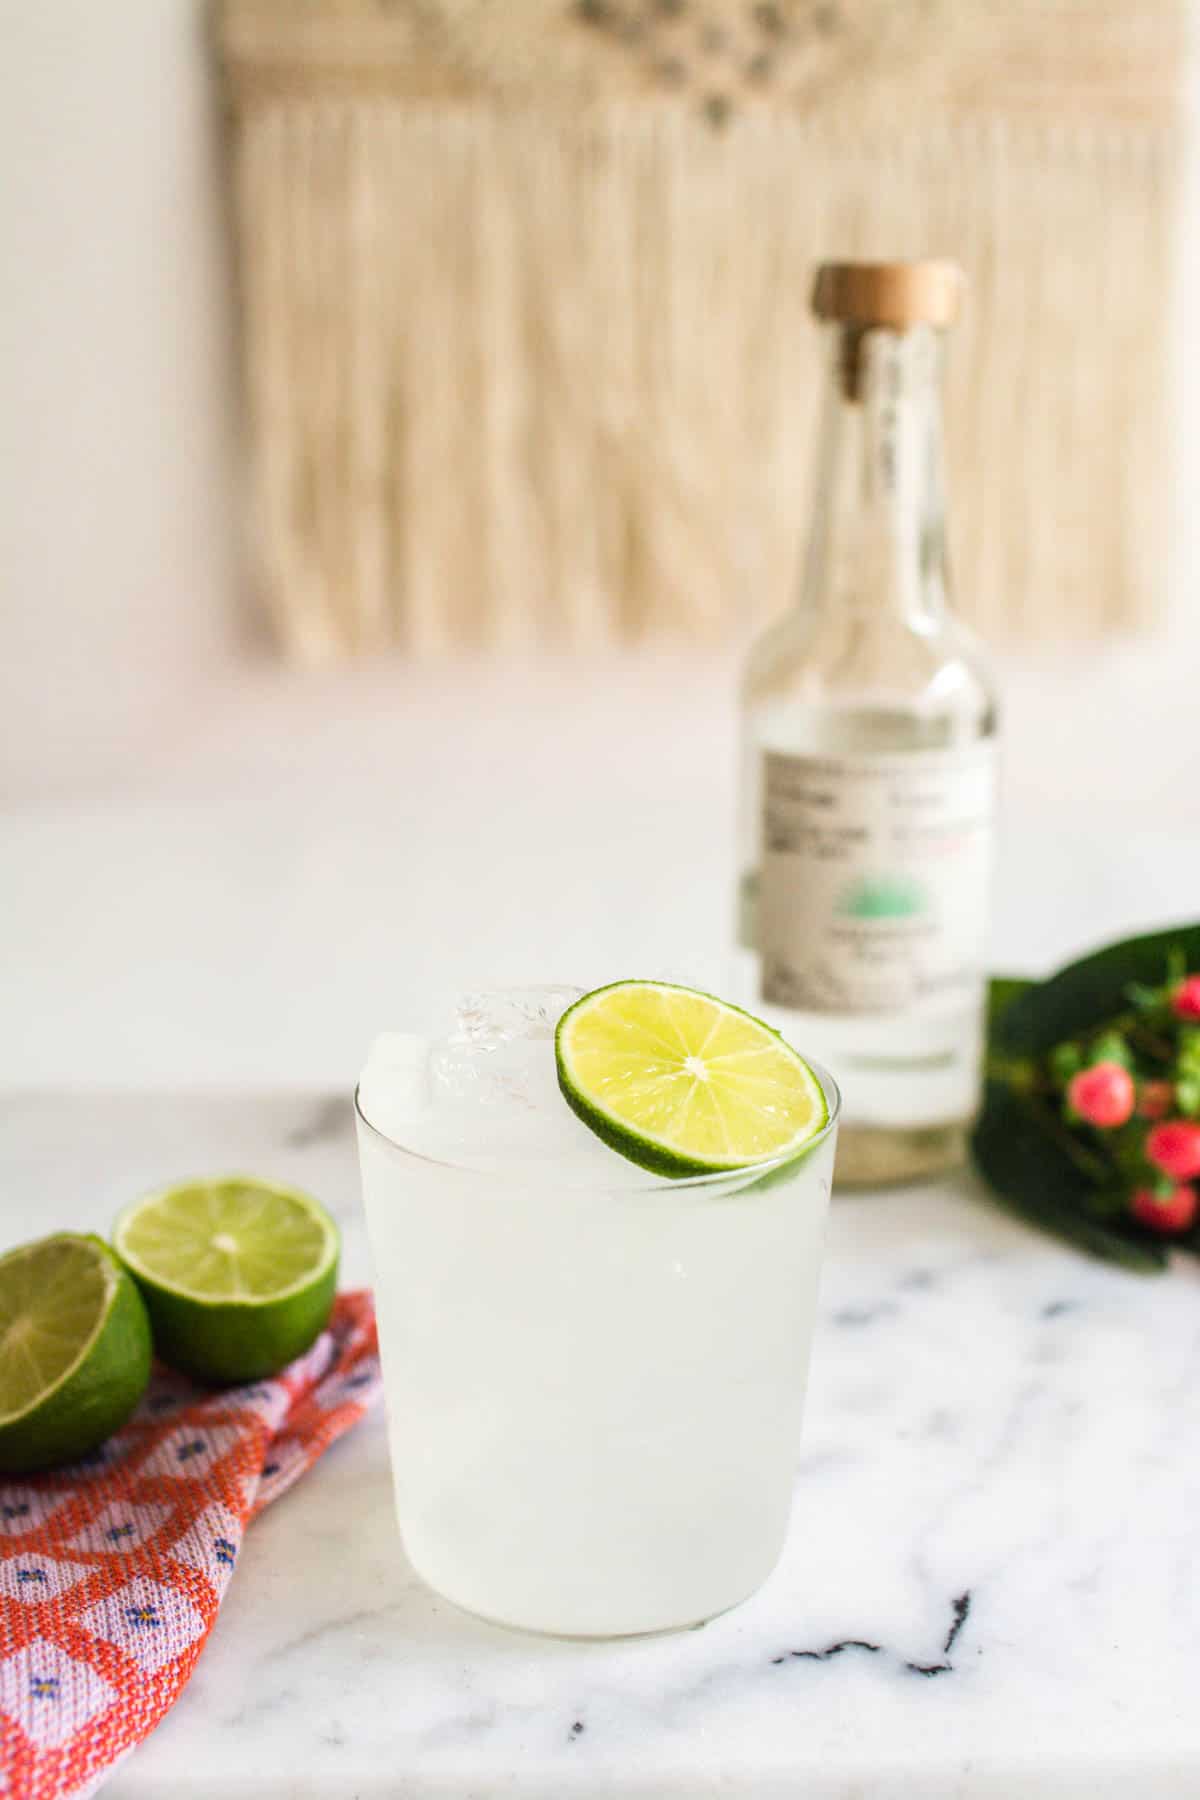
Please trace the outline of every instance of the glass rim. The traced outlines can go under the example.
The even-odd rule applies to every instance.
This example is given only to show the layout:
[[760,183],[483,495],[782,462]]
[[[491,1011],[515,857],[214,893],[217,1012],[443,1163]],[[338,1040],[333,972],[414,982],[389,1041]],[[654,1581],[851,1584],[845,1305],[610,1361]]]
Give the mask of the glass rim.
[[[823,1127],[798,1152],[782,1153],[772,1158],[730,1168],[676,1178],[642,1170],[645,1180],[610,1188],[601,1179],[574,1184],[550,1173],[543,1176],[520,1175],[520,1186],[558,1185],[566,1192],[611,1192],[616,1196],[661,1195],[712,1189],[744,1175],[758,1180],[787,1166],[791,1161],[804,1159],[827,1139],[839,1123],[843,1095],[836,1081],[825,1067],[809,1057],[802,1058],[817,1079],[826,1100],[828,1115]],[[366,1116],[360,1101],[360,1083],[355,1082],[354,1107],[357,1120],[387,1148],[408,1159],[443,1172],[501,1183],[518,1179],[500,1169],[488,1171],[477,1166],[428,1155],[393,1138]],[[628,1168],[632,1162],[613,1149],[612,1154]]]

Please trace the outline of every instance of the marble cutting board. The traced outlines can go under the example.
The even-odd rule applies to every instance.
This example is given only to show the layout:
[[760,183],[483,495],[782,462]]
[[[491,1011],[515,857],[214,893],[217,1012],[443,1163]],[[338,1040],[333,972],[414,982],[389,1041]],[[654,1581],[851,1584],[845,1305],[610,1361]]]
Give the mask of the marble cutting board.
[[[835,1201],[792,1538],[778,1573],[754,1600],[697,1632],[612,1645],[575,1645],[507,1633],[471,1620],[426,1593],[406,1566],[393,1523],[382,1418],[364,1425],[254,1527],[213,1637],[179,1706],[104,1790],[114,1800],[213,1800],[216,1795],[272,1800],[801,1800],[1125,1800],[1200,1794],[1200,1269],[1188,1262],[1161,1280],[1135,1278],[1078,1259],[992,1211],[966,1177],[949,1186]],[[347,1283],[369,1281],[348,1103],[314,1096],[9,1096],[0,1099],[0,1249],[58,1225],[103,1229],[126,1197],[178,1175],[244,1168],[311,1186],[343,1223]]]

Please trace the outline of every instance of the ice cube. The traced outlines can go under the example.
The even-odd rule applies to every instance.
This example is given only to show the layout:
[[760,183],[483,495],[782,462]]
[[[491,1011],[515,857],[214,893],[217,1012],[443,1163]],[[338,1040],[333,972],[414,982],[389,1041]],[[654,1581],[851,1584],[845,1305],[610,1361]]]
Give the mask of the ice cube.
[[368,1055],[367,1070],[385,1071],[404,1081],[410,1081],[424,1073],[428,1061],[429,1041],[421,1035],[396,1032],[387,1032],[376,1035]]
[[553,1037],[558,1018],[584,989],[546,985],[466,997],[459,1006],[453,1035],[436,1041],[394,1032],[377,1037],[359,1084],[359,1106],[372,1125],[405,1149],[434,1160],[511,1179],[553,1180],[565,1187],[604,1186],[617,1190],[656,1181],[615,1153],[574,1116],[558,1089]]
[[475,1042],[455,1038],[433,1046],[429,1061],[432,1101],[438,1106],[539,1111],[556,1098],[557,1090],[553,1052],[547,1039]]
[[358,1111],[388,1138],[402,1138],[407,1123],[430,1109],[432,1090],[430,1083],[430,1043],[426,1037],[416,1037],[412,1031],[382,1031],[373,1043],[358,1083]]
[[454,1037],[463,1042],[493,1047],[519,1040],[552,1038],[560,1015],[586,992],[582,988],[559,984],[544,984],[525,987],[466,994],[458,1001]]
[[387,1137],[403,1139],[406,1125],[429,1113],[433,1095],[430,1074],[430,1040],[418,1035],[391,1032],[380,1034],[373,1042],[358,1084],[358,1105],[364,1117]]
[[552,1043],[559,1016],[585,991],[574,986],[542,985],[467,994],[457,1003],[452,1035],[434,1046],[429,1059],[433,1102],[518,1112],[559,1107]]

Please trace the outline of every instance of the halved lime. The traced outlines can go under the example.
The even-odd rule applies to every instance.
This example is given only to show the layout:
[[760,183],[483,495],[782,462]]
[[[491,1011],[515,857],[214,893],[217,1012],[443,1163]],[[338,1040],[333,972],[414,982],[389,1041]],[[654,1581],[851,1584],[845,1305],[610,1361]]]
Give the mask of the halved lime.
[[150,1315],[156,1349],[165,1362],[208,1383],[255,1380],[274,1373],[308,1348],[328,1321],[335,1294],[340,1246],[337,1226],[321,1204],[305,1194],[244,1175],[180,1184],[131,1203],[116,1220],[114,1246],[140,1288]]
[[707,994],[661,982],[623,981],[587,994],[562,1015],[555,1036],[559,1085],[569,1105],[594,1132],[627,1159],[661,1174],[682,1175],[737,1169],[797,1153],[821,1132],[829,1117],[824,1092],[811,1069],[777,1032],[738,1008]]
[[63,1232],[12,1250],[0,1259],[0,1472],[25,1473],[73,1460],[94,1448],[130,1416],[147,1386],[151,1362],[151,1335],[145,1307],[132,1280],[100,1239]]

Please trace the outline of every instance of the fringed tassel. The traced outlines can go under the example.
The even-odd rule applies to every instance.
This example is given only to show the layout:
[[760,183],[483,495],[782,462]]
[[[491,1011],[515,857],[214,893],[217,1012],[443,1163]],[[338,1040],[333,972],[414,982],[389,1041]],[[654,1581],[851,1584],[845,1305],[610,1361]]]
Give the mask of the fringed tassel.
[[778,611],[790,597],[807,509],[820,345],[806,310],[813,263],[831,256],[953,254],[967,268],[971,293],[951,348],[948,425],[955,583],[961,611],[995,641],[1096,633],[1143,624],[1159,605],[1166,474],[1165,355],[1177,154],[1173,133],[1143,124],[1057,129],[1035,120],[858,136],[847,127],[746,111],[717,132],[688,111],[614,104],[572,125],[477,102],[398,102],[384,95],[315,100],[281,92],[246,110],[239,122],[236,162],[245,348],[262,587],[286,650],[306,663],[396,645],[421,653],[459,644],[584,643],[670,632],[700,638]]

